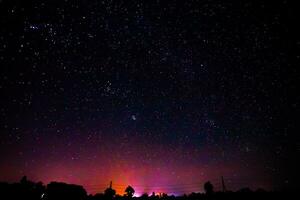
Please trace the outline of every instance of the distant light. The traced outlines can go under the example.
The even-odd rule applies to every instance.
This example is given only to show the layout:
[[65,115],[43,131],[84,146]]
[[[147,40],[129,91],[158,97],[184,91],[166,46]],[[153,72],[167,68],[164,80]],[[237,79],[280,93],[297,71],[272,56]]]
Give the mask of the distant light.
[[133,196],[135,197],[139,197],[143,195],[141,194],[143,193],[135,192]]

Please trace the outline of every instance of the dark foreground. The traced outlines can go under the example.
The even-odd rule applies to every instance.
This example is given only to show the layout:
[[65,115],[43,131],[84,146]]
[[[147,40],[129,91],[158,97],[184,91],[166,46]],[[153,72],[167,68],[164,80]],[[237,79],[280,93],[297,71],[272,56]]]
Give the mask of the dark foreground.
[[213,185],[208,182],[204,184],[205,193],[192,193],[188,195],[178,196],[169,196],[166,194],[155,195],[154,193],[150,195],[144,194],[140,197],[134,197],[134,190],[130,185],[126,188],[124,196],[117,195],[114,189],[110,186],[102,193],[98,193],[94,195],[88,195],[83,186],[56,182],[52,182],[45,186],[42,182],[36,183],[32,182],[23,177],[19,183],[12,183],[0,182],[0,199],[3,200],[70,200],[143,200],[215,200],[234,200],[243,199],[247,200],[258,199],[298,199],[296,193],[287,191],[283,192],[267,191],[261,189],[254,191],[252,191],[246,187],[235,192],[230,191],[222,192],[214,192]]

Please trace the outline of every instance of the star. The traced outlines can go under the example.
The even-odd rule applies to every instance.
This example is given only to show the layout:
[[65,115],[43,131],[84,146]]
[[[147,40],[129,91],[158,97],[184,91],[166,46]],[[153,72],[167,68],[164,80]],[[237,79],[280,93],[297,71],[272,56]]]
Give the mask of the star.
[[138,120],[137,119],[136,115],[131,115],[131,119],[134,121]]

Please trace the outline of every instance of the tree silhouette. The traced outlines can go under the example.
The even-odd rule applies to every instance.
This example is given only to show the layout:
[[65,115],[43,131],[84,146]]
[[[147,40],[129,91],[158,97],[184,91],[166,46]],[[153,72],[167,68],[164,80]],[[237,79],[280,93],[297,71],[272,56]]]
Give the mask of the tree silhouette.
[[135,190],[133,189],[134,188],[129,185],[125,190],[126,196],[129,197],[133,197],[133,196],[135,192]]
[[21,184],[27,184],[28,183],[27,176],[23,176],[20,181]]
[[112,182],[110,182],[110,187],[105,190],[104,193],[105,197],[110,198],[111,199],[115,196],[116,192],[112,187]]
[[148,193],[143,193],[141,196],[142,199],[145,199],[149,197]]
[[204,189],[207,195],[209,195],[213,193],[213,186],[209,181],[204,184]]
[[48,184],[47,187],[45,194],[45,199],[50,200],[67,199],[78,200],[82,200],[86,199],[87,195],[87,193],[83,187],[79,185],[69,184],[64,183],[60,182],[52,182]]
[[164,193],[160,193],[157,195],[153,192],[151,196],[145,193],[140,197],[133,197],[135,190],[129,185],[125,190],[125,196],[116,195],[116,191],[112,187],[112,181],[109,187],[102,193],[93,194],[87,195],[87,193],[83,187],[79,185],[70,184],[59,182],[52,182],[44,186],[42,182],[35,183],[29,180],[25,176],[17,183],[0,182],[0,200],[23,200],[27,199],[32,200],[99,200],[173,200],[236,200],[244,199],[242,200],[263,199],[293,199],[288,197],[295,195],[294,191],[267,191],[260,189],[254,191],[248,188],[243,188],[234,192],[230,191],[225,192],[215,191],[213,186],[210,182],[206,182],[204,185],[205,194],[192,192],[190,195],[174,196],[169,196]]

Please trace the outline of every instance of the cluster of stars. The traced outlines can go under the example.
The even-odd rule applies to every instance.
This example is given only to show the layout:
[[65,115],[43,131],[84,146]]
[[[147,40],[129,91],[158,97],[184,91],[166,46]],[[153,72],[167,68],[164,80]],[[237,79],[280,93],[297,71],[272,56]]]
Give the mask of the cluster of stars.
[[[288,159],[290,150],[286,142],[291,140],[289,134],[294,124],[286,112],[292,104],[293,110],[299,105],[295,102],[291,104],[288,90],[290,77],[289,72],[290,42],[286,26],[288,5],[286,1],[272,4],[249,2],[192,1],[178,2],[156,1],[131,3],[124,1],[97,0],[72,2],[67,0],[58,2],[34,1],[30,4],[21,1],[17,4],[0,0],[0,27],[0,63],[1,69],[0,90],[3,95],[0,108],[1,158],[0,169],[6,169],[6,164],[13,166],[10,175],[0,173],[0,178],[13,179],[26,173],[42,180],[61,179],[64,173],[69,174],[65,181],[75,181],[87,185],[92,184],[85,180],[97,177],[101,183],[119,176],[135,182],[149,180],[150,186],[158,174],[161,181],[170,180],[180,183],[196,178],[204,180],[223,174],[233,179],[237,177],[254,176],[257,180],[247,183],[253,186],[264,176],[268,181],[267,188],[275,185],[289,175],[279,172],[287,168],[282,166],[281,160]],[[85,169],[91,173],[86,173],[79,168]],[[79,174],[79,180],[72,172]],[[216,173],[217,168],[225,169]]]

